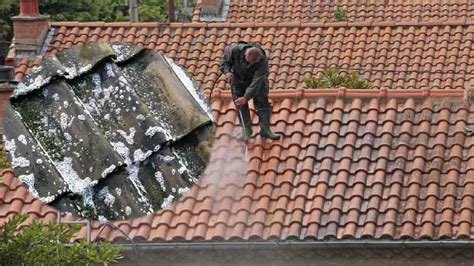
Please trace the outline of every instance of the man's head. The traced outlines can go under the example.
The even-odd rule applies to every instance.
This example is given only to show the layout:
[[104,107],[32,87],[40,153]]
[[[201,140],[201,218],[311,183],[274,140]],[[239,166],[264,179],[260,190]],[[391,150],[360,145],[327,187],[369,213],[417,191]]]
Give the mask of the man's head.
[[248,63],[252,65],[253,64],[255,64],[259,62],[263,56],[263,55],[262,51],[258,48],[254,47],[251,47],[246,50],[245,51],[245,58]]

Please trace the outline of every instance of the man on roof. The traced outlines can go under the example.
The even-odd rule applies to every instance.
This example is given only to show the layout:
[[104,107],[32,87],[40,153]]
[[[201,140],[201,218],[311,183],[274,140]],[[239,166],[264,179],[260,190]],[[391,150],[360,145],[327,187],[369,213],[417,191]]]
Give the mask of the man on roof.
[[241,113],[239,119],[242,126],[242,132],[237,136],[237,140],[241,141],[245,141],[252,138],[252,133],[251,120],[248,102],[252,98],[256,111],[259,118],[260,134],[263,138],[267,138],[273,140],[278,140],[280,135],[273,133],[270,128],[270,116],[272,107],[268,100],[269,88],[268,75],[269,71],[268,62],[265,52],[259,45],[253,43],[241,42],[229,45],[225,50],[224,55],[221,61],[220,70],[225,76],[227,82],[231,82],[231,90],[234,103]]

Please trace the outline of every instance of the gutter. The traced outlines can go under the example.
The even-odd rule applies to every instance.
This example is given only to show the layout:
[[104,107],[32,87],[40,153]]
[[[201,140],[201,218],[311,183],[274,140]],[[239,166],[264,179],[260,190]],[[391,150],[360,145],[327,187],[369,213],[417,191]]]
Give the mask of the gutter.
[[321,241],[221,241],[199,242],[165,243],[150,243],[122,244],[124,251],[133,251],[135,248],[144,251],[184,250],[224,250],[228,249],[232,250],[241,249],[275,249],[282,248],[289,249],[293,248],[304,249],[348,248],[474,248],[474,240],[385,240],[325,240]]

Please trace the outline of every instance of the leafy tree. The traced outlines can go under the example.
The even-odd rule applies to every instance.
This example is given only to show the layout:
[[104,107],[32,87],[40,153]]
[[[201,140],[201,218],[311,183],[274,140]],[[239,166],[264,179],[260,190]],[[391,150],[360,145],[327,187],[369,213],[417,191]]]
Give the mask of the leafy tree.
[[167,0],[141,0],[139,6],[139,20],[144,22],[148,22],[153,21],[162,22],[166,21],[167,17]]
[[89,263],[106,263],[115,262],[121,258],[120,252],[122,247],[114,245],[108,242],[100,243],[88,243],[84,238],[74,243],[70,243],[70,239],[79,231],[80,225],[72,225],[57,223],[51,223],[45,224],[39,221],[34,221],[33,223],[16,234],[19,225],[29,217],[25,214],[20,214],[10,219],[0,227],[0,265],[85,265]]
[[95,0],[67,1],[57,1],[49,0],[49,1],[40,1],[40,11],[42,14],[49,15],[51,20],[56,21],[104,21],[108,22],[113,21],[129,21],[128,12],[128,8],[123,0],[103,0],[99,1]]
[[0,0],[0,64],[2,64],[5,56],[8,50],[9,46],[8,42],[10,42],[12,38],[12,23],[10,17],[12,14],[16,14],[19,12],[14,10],[19,10],[18,1],[14,0]]

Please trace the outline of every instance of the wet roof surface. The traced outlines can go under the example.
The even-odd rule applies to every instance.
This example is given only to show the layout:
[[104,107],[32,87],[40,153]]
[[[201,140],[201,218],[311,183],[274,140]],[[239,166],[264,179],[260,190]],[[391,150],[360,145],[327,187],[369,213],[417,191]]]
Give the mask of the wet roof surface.
[[6,148],[9,152],[12,166],[16,174],[29,188],[32,193],[54,207],[90,218],[103,219],[123,219],[139,216],[156,211],[168,205],[187,190],[197,179],[205,167],[206,155],[204,151],[209,145],[208,133],[212,123],[209,112],[195,86],[182,69],[166,58],[149,50],[130,45],[99,43],[73,47],[45,61],[21,82],[13,94],[11,105],[5,114]]

